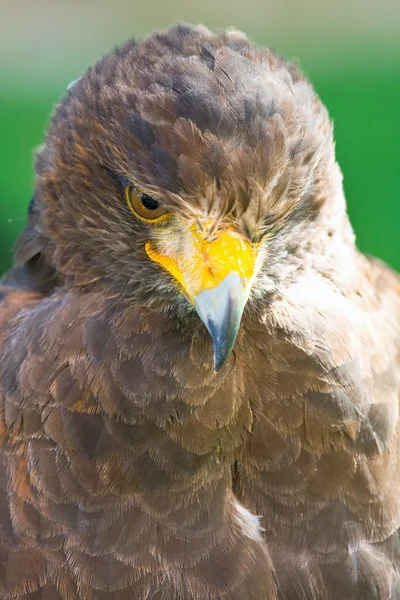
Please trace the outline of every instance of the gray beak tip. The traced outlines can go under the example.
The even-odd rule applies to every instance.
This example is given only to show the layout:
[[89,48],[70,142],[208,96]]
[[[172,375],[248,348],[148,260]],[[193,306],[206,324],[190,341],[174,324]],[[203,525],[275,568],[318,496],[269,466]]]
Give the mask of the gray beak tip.
[[241,278],[236,272],[232,272],[215,288],[204,290],[197,295],[195,299],[195,307],[199,316],[207,328],[213,340],[214,346],[214,368],[215,372],[221,369],[226,362],[234,345],[240,325],[241,318],[245,304],[245,289]]
[[225,357],[223,355],[219,354],[217,355],[214,351],[214,372],[217,373],[225,364],[226,363],[230,353]]

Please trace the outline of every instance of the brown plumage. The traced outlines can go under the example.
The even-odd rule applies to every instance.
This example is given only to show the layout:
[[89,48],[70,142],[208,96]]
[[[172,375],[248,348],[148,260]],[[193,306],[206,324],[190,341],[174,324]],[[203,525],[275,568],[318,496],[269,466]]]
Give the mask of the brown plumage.
[[[0,599],[9,600],[400,600],[399,557],[400,501],[398,427],[400,324],[400,283],[395,273],[358,252],[347,216],[328,114],[306,79],[293,66],[235,32],[213,34],[203,27],[178,26],[122,47],[87,71],[70,89],[56,109],[36,165],[35,195],[13,268],[0,286]],[[212,253],[221,239],[235,245],[240,256],[257,256],[249,262],[244,312],[233,350],[234,333],[218,355],[219,339],[198,298],[209,298],[217,268]],[[124,199],[129,186],[137,186],[148,211],[164,207],[168,219],[155,225],[133,215]],[[196,268],[188,276],[185,269],[201,258],[192,248],[209,247],[207,274],[199,293],[190,291]],[[240,286],[237,274],[217,285],[221,299],[225,284]]]

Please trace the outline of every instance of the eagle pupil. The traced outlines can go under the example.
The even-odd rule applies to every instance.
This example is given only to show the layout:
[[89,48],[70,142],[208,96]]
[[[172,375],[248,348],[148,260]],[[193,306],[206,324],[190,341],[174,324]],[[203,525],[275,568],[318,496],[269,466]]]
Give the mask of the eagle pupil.
[[155,200],[146,194],[144,192],[141,196],[141,200],[144,207],[149,210],[156,210],[159,206],[159,201]]

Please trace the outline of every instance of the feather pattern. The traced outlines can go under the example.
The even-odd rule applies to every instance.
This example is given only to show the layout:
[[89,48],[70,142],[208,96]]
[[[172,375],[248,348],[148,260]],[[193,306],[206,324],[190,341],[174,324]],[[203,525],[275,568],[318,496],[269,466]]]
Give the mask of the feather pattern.
[[[15,265],[0,284],[0,599],[10,600],[400,600],[399,489],[400,281],[386,266],[357,252],[346,213],[340,171],[335,162],[331,126],[325,109],[300,71],[269,51],[255,46],[237,31],[210,33],[206,28],[179,25],[128,44],[101,60],[76,81],[55,111],[46,139],[37,156],[35,197],[17,251]],[[164,230],[136,220],[123,202],[123,187],[134,180],[177,216],[169,233],[176,252],[187,252],[187,228],[209,219],[205,237],[227,226],[235,228],[260,251],[260,262],[233,351],[223,369],[213,371],[211,338],[177,285],[146,256],[143,245]]]

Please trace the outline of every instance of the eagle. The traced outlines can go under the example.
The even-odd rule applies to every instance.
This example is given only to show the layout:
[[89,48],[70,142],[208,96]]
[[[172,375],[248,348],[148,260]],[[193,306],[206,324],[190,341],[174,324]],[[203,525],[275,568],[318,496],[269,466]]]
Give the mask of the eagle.
[[359,253],[346,211],[341,172],[335,158],[332,124],[325,108],[300,69],[232,29],[213,33],[205,27],[180,24],[125,44],[101,59],[70,86],[55,110],[36,159],[34,193],[25,228],[17,244],[14,265],[0,283],[0,600],[400,600],[400,484],[399,480],[400,280],[385,264]]

